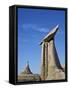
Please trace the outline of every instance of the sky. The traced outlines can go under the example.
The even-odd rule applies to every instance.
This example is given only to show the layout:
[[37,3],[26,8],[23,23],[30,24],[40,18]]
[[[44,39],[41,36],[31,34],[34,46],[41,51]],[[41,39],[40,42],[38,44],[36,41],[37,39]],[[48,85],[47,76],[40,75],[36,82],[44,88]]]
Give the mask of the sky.
[[29,61],[29,65],[32,72],[35,73],[40,73],[41,63],[41,48],[40,43],[43,38],[49,33],[47,32],[50,32],[52,28],[56,26],[58,23],[59,25],[59,29],[57,33],[56,32],[55,40],[55,44],[59,58],[61,64],[65,64],[65,13],[66,12],[57,10],[39,9],[34,9],[22,8],[18,8],[18,74],[22,71],[23,71],[26,66],[27,62],[28,61]]

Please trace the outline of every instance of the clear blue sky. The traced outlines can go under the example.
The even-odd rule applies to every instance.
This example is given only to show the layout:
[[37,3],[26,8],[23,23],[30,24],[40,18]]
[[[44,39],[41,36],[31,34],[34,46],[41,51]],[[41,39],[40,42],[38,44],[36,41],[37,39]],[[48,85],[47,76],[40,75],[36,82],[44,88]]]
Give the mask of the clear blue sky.
[[64,64],[65,62],[65,13],[64,11],[48,10],[49,9],[44,10],[36,9],[32,9],[18,8],[18,73],[20,73],[25,67],[28,60],[29,62],[29,64],[32,72],[35,73],[40,73],[41,59],[41,46],[39,45],[43,37],[47,35],[47,34],[51,29],[52,28],[58,24],[59,24],[59,30],[56,35],[55,40],[56,47],[58,54],[61,64]]

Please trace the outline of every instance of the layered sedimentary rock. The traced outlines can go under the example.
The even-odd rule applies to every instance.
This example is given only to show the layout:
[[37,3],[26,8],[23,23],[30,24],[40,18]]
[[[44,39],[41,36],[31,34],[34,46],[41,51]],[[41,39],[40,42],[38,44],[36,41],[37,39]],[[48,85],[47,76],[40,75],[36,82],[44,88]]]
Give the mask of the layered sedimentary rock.
[[48,43],[46,42],[47,43],[43,42],[42,45],[42,57],[41,55],[42,60],[41,65],[42,65],[41,70],[41,79],[44,80],[45,80],[46,76],[47,78],[48,72]]
[[18,81],[22,82],[20,81],[24,82],[23,81],[25,82],[26,81],[40,81],[41,80],[39,75],[37,74],[33,74],[30,69],[29,64],[27,64],[27,65],[23,72],[22,71],[18,77]]
[[44,80],[50,80],[63,79],[65,78],[65,74],[64,70],[61,65],[59,60],[55,45],[54,38],[56,34],[56,33],[58,30],[59,26],[57,25],[56,27],[51,30],[51,32],[49,32],[49,34],[43,38],[42,42],[40,44],[42,47],[42,52],[41,61],[42,59],[41,64],[41,79]]

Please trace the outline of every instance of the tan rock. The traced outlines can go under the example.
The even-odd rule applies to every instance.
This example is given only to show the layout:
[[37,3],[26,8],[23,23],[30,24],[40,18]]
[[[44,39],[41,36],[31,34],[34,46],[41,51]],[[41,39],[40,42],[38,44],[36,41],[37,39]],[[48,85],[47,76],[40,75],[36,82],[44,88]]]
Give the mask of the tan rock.
[[54,28],[53,29],[50,33],[49,31],[49,34],[46,36],[45,36],[43,40],[40,44],[42,47],[42,56],[41,60],[42,58],[42,62],[41,65],[42,63],[41,70],[41,79],[44,80],[50,80],[63,79],[65,78],[65,75],[64,70],[61,65],[59,60],[55,45],[54,40],[55,35],[58,30],[59,26],[58,25]]

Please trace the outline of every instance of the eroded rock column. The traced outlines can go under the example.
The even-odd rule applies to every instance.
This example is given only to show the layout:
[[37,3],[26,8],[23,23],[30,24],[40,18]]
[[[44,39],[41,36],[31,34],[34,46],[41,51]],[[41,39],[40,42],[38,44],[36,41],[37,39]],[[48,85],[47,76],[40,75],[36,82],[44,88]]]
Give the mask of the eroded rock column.
[[47,78],[48,74],[48,42],[45,42],[45,80]]
[[42,47],[42,55],[41,59],[42,61],[41,66],[42,64],[41,69],[41,79],[44,80],[50,80],[63,79],[65,78],[65,74],[63,69],[60,63],[59,59],[55,45],[54,40],[56,34],[59,28],[59,25],[56,25],[43,39],[40,44]]
[[61,77],[61,79],[65,76],[61,75],[63,72],[63,70],[59,61],[58,55],[55,47],[54,39],[52,39],[48,44],[48,75],[47,79],[50,80],[48,79],[53,80],[60,79]]
[[41,60],[42,58],[41,67],[41,76],[42,80],[45,80],[47,78],[48,72],[48,43],[47,42],[43,42],[42,45],[42,55]]
[[44,43],[40,46],[42,46],[41,57],[41,79],[44,80],[45,80],[45,43],[43,42]]

